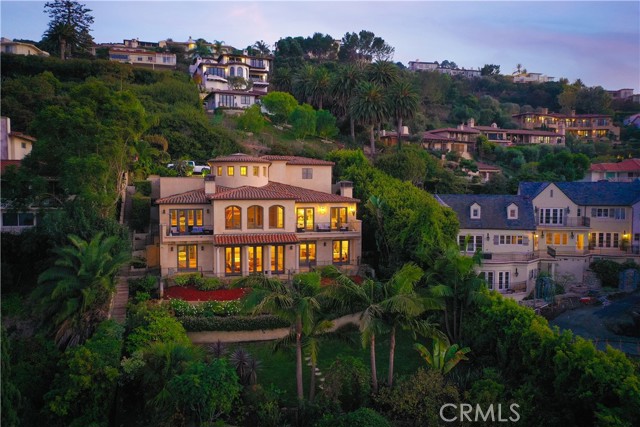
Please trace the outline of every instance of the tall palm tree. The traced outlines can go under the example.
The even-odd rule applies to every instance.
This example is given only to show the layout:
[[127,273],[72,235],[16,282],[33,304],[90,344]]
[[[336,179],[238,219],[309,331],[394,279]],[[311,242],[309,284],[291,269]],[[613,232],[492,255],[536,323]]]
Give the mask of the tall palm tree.
[[355,95],[352,99],[350,105],[350,114],[357,120],[369,127],[371,154],[375,157],[375,147],[374,128],[376,124],[382,122],[385,118],[387,114],[387,108],[383,88],[378,84],[365,81],[358,85]]
[[403,119],[411,119],[419,106],[419,99],[418,94],[414,87],[406,80],[401,80],[393,84],[388,88],[387,95],[387,107],[390,114],[394,119],[397,131],[397,149],[401,151],[402,137],[402,129]]
[[365,71],[366,76],[369,81],[373,83],[376,83],[385,88],[389,87],[397,81],[399,77],[399,67],[390,61],[377,61],[368,65]]
[[380,304],[385,322],[390,327],[390,337],[388,383],[389,387],[393,385],[394,364],[396,341],[396,332],[398,328],[408,329],[412,331],[415,337],[416,332],[429,336],[442,336],[441,332],[432,324],[420,317],[427,309],[438,310],[443,307],[437,299],[422,297],[416,292],[414,287],[424,275],[423,269],[412,263],[407,263],[393,275],[391,279],[383,285],[384,298]]
[[334,284],[327,287],[327,294],[334,302],[342,308],[361,312],[359,319],[359,327],[361,335],[361,341],[364,348],[368,345],[370,349],[371,383],[372,391],[377,393],[378,385],[376,354],[376,337],[384,331],[385,325],[382,318],[383,310],[381,303],[384,294],[381,283],[370,279],[365,280],[361,285],[356,284],[348,277],[341,273],[332,265],[321,270],[323,276],[333,279]]
[[327,96],[330,89],[331,81],[330,75],[326,68],[322,67],[317,67],[315,71],[310,82],[310,91],[312,98],[313,104],[319,110],[323,109],[323,101]]
[[39,289],[35,296],[44,295],[40,300],[45,320],[51,320],[56,329],[55,336],[56,345],[61,348],[80,344],[90,337],[99,321],[105,317],[108,302],[115,289],[115,274],[122,265],[129,260],[129,253],[122,251],[114,251],[119,239],[114,236],[103,239],[103,234],[99,233],[88,242],[74,235],[67,236],[73,245],[60,248],[54,250],[58,257],[53,266],[41,274],[38,279]]
[[353,116],[350,112],[349,108],[351,100],[354,96],[358,85],[362,80],[364,75],[361,67],[354,64],[348,64],[341,67],[334,73],[330,91],[335,101],[335,105],[339,110],[339,114],[345,116],[349,116],[350,126],[350,133],[352,142],[355,142],[355,121]]
[[427,273],[428,281],[433,284],[429,289],[431,295],[443,299],[445,303],[444,310],[444,321],[447,335],[452,342],[462,342],[462,327],[466,311],[474,304],[480,304],[486,301],[486,295],[482,292],[483,286],[483,281],[473,268],[480,263],[479,253],[472,257],[462,256],[457,245],[450,245],[439,258],[434,261],[432,269]]
[[303,336],[309,334],[314,324],[314,319],[320,311],[320,297],[323,291],[320,285],[320,273],[311,272],[294,275],[291,281],[284,283],[276,279],[268,278],[264,276],[249,276],[239,281],[237,286],[253,288],[245,300],[245,304],[252,308],[253,313],[271,313],[285,320],[290,323],[292,332],[295,336],[296,358],[296,371],[297,395],[300,400],[304,400],[302,354],[303,350],[302,346]]
[[259,40],[254,43],[253,47],[258,51],[260,55],[269,55],[271,52],[269,44],[268,44],[262,40]]
[[313,65],[305,64],[297,71],[293,77],[292,82],[293,93],[300,103],[306,103],[311,105],[313,98],[313,83],[316,69]]

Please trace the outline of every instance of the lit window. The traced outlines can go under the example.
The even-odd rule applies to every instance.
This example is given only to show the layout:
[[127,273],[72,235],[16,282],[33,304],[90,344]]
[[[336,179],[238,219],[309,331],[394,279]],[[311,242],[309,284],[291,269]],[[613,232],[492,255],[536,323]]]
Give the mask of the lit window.
[[263,176],[266,177],[267,177],[267,167],[265,167],[267,166],[263,167]]
[[334,264],[349,264],[349,240],[337,240],[333,242],[333,255],[332,260]]
[[230,206],[225,209],[225,229],[241,229],[241,209],[237,206]]
[[280,274],[284,273],[284,255],[285,245],[278,245],[276,246],[271,246],[271,260],[270,258],[271,266],[271,272],[275,274]]
[[243,176],[247,176],[247,167],[245,166],[241,166],[240,169],[240,175]]
[[227,169],[227,175],[230,176],[234,176],[234,166],[228,166]]
[[261,273],[263,270],[263,246],[250,246],[247,248],[248,264],[249,273]]
[[253,176],[259,176],[259,166],[253,166]]
[[225,273],[228,275],[234,275],[241,274],[241,267],[242,263],[241,256],[241,247],[225,247]]
[[173,209],[169,211],[171,230],[172,234],[181,233],[179,234],[195,232],[194,227],[199,227],[200,229],[203,225],[203,209]]
[[178,270],[189,269],[197,269],[197,245],[178,245],[177,249],[178,265]]
[[284,228],[284,207],[275,205],[269,208],[269,228]]
[[217,169],[217,174],[218,176],[222,176],[223,172],[223,168],[222,166],[218,166]]
[[256,205],[253,206],[250,206],[247,210],[247,228],[252,229],[263,229],[263,207]]
[[346,226],[347,222],[347,207],[332,207],[330,210],[331,229],[335,230]]
[[300,245],[300,265],[311,266],[316,264],[316,242],[302,242]]
[[299,231],[304,230],[314,230],[314,208],[298,208],[296,212],[297,220],[297,228]]

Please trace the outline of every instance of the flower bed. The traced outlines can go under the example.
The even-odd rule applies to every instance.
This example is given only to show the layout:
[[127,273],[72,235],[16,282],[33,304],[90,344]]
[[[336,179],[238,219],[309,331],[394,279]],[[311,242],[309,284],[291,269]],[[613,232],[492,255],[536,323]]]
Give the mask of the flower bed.
[[245,288],[231,289],[224,289],[209,291],[201,291],[192,287],[173,286],[165,289],[164,295],[164,299],[181,299],[187,301],[228,301],[240,299],[249,291]]

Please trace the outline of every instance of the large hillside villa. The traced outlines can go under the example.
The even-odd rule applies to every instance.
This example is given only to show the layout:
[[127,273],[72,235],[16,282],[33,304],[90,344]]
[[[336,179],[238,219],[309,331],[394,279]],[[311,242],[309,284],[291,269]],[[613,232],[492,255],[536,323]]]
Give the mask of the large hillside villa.
[[569,114],[553,113],[549,113],[547,109],[542,109],[539,113],[533,112],[516,114],[512,116],[516,122],[522,129],[531,130],[538,129],[551,131],[561,136],[569,134],[579,139],[597,140],[602,138],[606,138],[616,140],[620,138],[620,127],[613,125],[613,119],[610,115],[602,114],[577,114],[573,111]]
[[567,277],[570,283],[582,283],[589,264],[594,260],[604,258],[621,262],[630,259],[640,262],[640,181],[628,182],[520,182],[518,196],[492,195],[435,195],[440,203],[453,209],[460,221],[459,243],[462,253],[471,254],[481,250],[484,262],[477,270],[483,273],[491,288],[504,293],[514,293],[515,297],[522,298],[533,289],[539,271],[547,273],[554,278]]
[[360,262],[361,250],[361,221],[356,219],[357,200],[352,197],[352,182],[342,182],[332,185],[332,162],[292,156],[270,156],[254,157],[239,153],[210,160],[212,174],[205,177],[152,178],[152,197],[156,199],[159,228],[159,264],[163,276],[190,271],[215,276],[244,276],[257,273],[284,277],[289,274],[324,265],[336,265],[346,271],[355,271]]

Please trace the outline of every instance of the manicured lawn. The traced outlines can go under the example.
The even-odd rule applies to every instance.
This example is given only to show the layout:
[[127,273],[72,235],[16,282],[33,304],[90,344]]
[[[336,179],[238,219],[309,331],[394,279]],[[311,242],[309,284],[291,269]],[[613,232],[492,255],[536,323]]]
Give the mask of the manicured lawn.
[[[258,383],[267,389],[271,385],[286,392],[285,396],[293,403],[296,398],[295,369],[295,352],[294,348],[273,353],[273,342],[256,342],[254,343],[229,344],[227,350],[231,352],[239,347],[246,350],[261,362],[261,369],[258,373]],[[351,342],[346,342],[332,334],[321,344],[319,360],[319,368],[324,374],[338,356],[351,356],[360,359],[369,368],[370,357],[369,348],[363,349],[361,343],[359,333],[355,330],[347,334]],[[396,344],[395,367],[396,379],[401,375],[408,375],[413,373],[421,366],[425,366],[417,351],[413,349],[414,341],[410,333],[402,331],[397,335]],[[378,377],[379,383],[386,383],[388,373],[389,339],[388,335],[378,338],[376,347]],[[304,370],[305,394],[308,397],[308,384],[310,369],[305,362]],[[422,342],[421,337],[418,337],[418,341]]]

